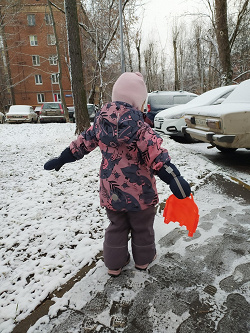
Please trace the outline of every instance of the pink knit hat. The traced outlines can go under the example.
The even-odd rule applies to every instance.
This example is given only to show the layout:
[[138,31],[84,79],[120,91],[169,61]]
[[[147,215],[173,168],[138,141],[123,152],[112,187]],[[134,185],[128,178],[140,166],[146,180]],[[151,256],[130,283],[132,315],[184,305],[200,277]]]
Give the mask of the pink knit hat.
[[113,87],[112,96],[112,102],[117,101],[125,102],[140,110],[143,104],[147,97],[147,90],[142,74],[138,72],[125,72],[118,78]]

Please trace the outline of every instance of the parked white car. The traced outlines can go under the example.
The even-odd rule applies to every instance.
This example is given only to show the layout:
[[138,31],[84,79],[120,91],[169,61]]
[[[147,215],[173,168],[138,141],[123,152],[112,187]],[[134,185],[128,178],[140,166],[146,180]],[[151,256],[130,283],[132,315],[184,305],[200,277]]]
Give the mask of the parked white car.
[[197,107],[208,105],[217,105],[222,103],[231,93],[235,89],[236,85],[231,85],[229,86],[225,86],[213,89],[202,94],[189,102],[185,104],[176,106],[162,111],[158,113],[155,117],[154,122],[154,126],[156,131],[161,132],[170,136],[170,137],[181,138],[185,141],[190,142],[194,141],[189,134],[182,133],[182,127],[186,125],[185,121],[184,116],[189,110],[192,110]]
[[34,111],[33,107],[28,105],[12,105],[9,110],[6,116],[6,121],[10,123],[14,123],[31,122],[37,123],[38,119],[38,116]]
[[250,149],[250,79],[239,84],[225,101],[223,101],[220,105],[202,106],[188,111],[184,118],[187,126],[183,127],[183,132],[191,135],[191,137],[201,141],[210,143],[212,146],[216,147],[223,152],[230,152],[235,150],[238,148],[245,148]]

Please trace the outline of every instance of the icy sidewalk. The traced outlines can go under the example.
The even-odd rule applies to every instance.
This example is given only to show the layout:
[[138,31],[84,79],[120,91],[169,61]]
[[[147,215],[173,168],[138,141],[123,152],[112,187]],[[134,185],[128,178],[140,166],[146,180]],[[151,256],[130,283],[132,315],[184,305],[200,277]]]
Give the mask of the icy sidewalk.
[[[69,291],[62,298],[54,299],[55,303],[50,309],[49,314],[40,319],[28,332],[78,333],[83,332],[116,332],[137,333],[142,332],[187,333],[196,332],[245,333],[250,330],[250,254],[250,247],[249,243],[250,229],[249,222],[250,218],[249,191],[240,189],[235,183],[224,181],[220,176],[209,180],[207,184],[198,190],[195,196],[198,206],[201,201],[207,200],[207,207],[200,211],[200,220],[198,228],[193,238],[188,237],[185,228],[181,228],[176,224],[172,224],[172,231],[158,241],[158,257],[147,272],[136,271],[132,261],[124,270],[120,277],[114,279],[109,277],[102,261]],[[227,194],[222,192],[218,194],[218,186],[212,186],[211,181],[218,184],[221,180]],[[236,195],[239,189],[242,198],[233,198],[232,194]],[[164,223],[158,217],[155,224]],[[168,228],[166,224],[162,227]]]

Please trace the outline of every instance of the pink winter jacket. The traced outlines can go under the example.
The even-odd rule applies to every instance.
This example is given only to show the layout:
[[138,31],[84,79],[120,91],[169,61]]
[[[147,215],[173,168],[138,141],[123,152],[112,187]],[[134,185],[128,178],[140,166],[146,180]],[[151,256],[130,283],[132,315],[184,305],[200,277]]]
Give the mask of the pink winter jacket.
[[102,154],[102,160],[100,168],[100,205],[116,211],[137,211],[146,209],[154,205],[158,202],[158,197],[154,173],[171,160],[167,150],[161,147],[162,141],[160,137],[144,120],[142,112],[123,102],[113,102],[105,105],[96,115],[93,126],[79,135],[77,139],[70,144],[70,149],[76,159],[80,159],[87,154],[99,146]]

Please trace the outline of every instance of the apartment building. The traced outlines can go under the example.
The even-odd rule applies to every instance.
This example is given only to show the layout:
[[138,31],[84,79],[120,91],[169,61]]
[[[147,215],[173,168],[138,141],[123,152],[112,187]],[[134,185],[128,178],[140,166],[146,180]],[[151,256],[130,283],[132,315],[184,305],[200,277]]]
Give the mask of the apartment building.
[[[58,37],[59,53],[61,61],[62,85],[61,85],[67,106],[73,105],[68,61],[66,31],[65,16],[61,11],[52,6],[56,30],[56,34],[54,30],[52,17],[48,5],[47,0],[23,0],[15,2],[20,4],[13,8],[7,7],[10,2],[6,1],[7,4],[2,6],[2,13],[5,8],[7,21],[4,27],[5,48],[8,56],[7,58],[9,66],[9,75],[11,78],[12,94],[13,100],[10,104],[27,104],[35,107],[40,105],[44,102],[53,101],[61,101],[61,92],[59,84],[59,64],[56,43],[56,36]],[[57,8],[63,8],[63,0],[52,1],[59,6]]]

